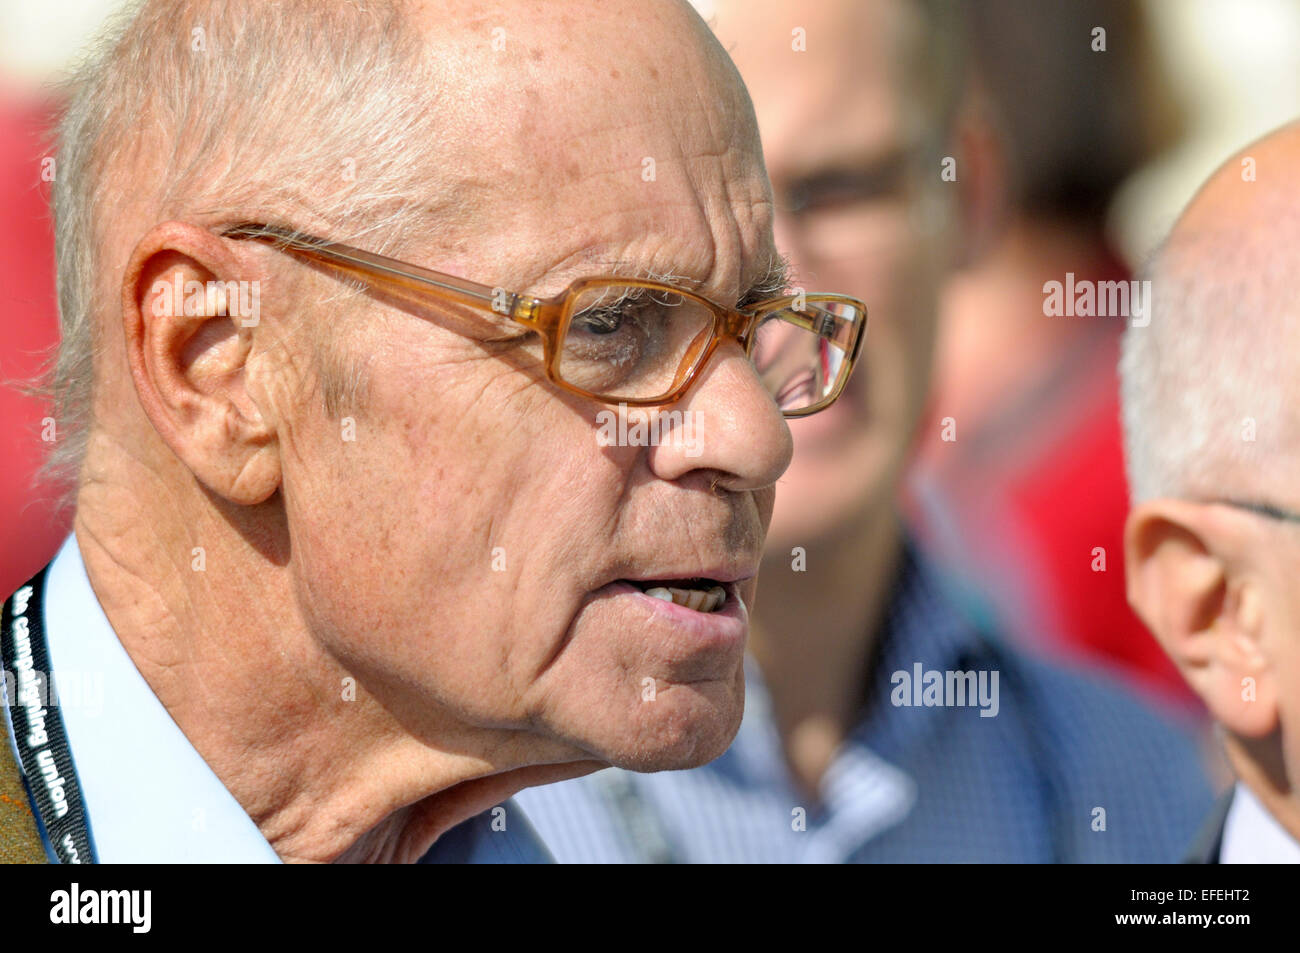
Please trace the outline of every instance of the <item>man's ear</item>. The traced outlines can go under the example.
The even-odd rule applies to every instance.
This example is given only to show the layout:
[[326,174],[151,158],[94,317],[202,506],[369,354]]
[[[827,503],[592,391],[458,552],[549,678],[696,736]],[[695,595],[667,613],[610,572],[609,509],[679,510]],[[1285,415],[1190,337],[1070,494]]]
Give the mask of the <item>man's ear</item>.
[[1157,500],[1137,505],[1129,515],[1125,530],[1125,563],[1128,600],[1214,716],[1227,730],[1246,738],[1265,738],[1278,729],[1277,672],[1265,650],[1267,617],[1261,581],[1242,571],[1239,555],[1242,549],[1233,520],[1205,505],[1181,500]]
[[260,318],[260,276],[215,233],[189,223],[169,222],[155,226],[141,239],[129,258],[122,286],[122,312],[127,359],[140,403],[162,440],[208,489],[233,502],[248,505],[262,502],[274,493],[282,479],[276,435],[247,389],[247,364]]

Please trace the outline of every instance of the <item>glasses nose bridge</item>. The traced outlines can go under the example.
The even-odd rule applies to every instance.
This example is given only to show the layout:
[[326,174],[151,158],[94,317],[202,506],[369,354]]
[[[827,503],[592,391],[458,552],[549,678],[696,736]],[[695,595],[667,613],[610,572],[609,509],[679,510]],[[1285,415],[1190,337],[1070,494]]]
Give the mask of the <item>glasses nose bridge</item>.
[[757,319],[756,313],[743,311],[733,308],[720,308],[717,315],[717,320],[719,344],[723,339],[732,338],[737,340],[748,354],[750,336]]

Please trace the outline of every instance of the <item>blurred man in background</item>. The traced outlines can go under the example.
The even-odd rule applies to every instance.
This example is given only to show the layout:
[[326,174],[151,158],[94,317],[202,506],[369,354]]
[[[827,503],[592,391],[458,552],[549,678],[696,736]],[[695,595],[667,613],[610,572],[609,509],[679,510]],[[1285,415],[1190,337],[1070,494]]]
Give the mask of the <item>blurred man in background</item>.
[[1119,186],[1175,138],[1179,127],[1142,6],[1127,0],[983,0],[963,6],[971,29],[972,69],[982,112],[994,126],[1007,201],[996,239],[980,261],[954,278],[944,297],[934,373],[933,417],[922,429],[919,462],[910,479],[922,545],[944,566],[988,598],[1007,637],[1067,657],[1104,662],[1162,701],[1194,701],[1174,668],[1125,602],[1121,530],[1128,505],[1119,420],[1117,362],[1123,315],[1046,314],[1044,285],[1070,280],[1078,287],[1133,277],[1107,237],[1106,217]]
[[1300,862],[1300,594],[1295,581],[1300,559],[1300,419],[1296,369],[1300,361],[1300,324],[1295,303],[1295,279],[1300,270],[1300,207],[1294,173],[1300,165],[1300,125],[1289,125],[1229,160],[1192,201],[1155,261],[1151,276],[1156,305],[1149,326],[1131,326],[1125,336],[1122,366],[1124,419],[1134,504],[1126,529],[1129,598],[1219,724],[1225,749],[1239,782],[1215,813],[1189,859],[1203,862]]
[[961,119],[961,35],[949,4],[902,0],[805,4],[735,1],[706,8],[752,93],[778,206],[777,242],[795,261],[799,286],[838,281],[869,304],[870,317],[862,367],[837,406],[816,418],[792,422],[795,461],[779,483],[747,673],[747,704],[741,733],[726,755],[702,769],[642,776],[611,771],[523,793],[521,802],[560,861],[1173,861],[1211,801],[1191,745],[1117,689],[1015,653],[955,601],[912,544],[895,511],[895,498],[926,398],[940,289],[948,269],[979,244],[992,216],[985,148]]

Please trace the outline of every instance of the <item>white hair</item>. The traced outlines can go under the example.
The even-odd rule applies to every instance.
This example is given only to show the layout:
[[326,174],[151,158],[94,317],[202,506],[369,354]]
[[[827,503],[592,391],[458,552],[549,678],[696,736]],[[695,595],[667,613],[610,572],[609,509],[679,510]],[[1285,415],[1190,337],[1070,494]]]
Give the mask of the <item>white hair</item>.
[[[237,0],[225,3],[142,0],[113,19],[67,83],[67,106],[59,127],[54,205],[61,341],[49,385],[61,433],[44,472],[62,483],[76,478],[91,428],[97,346],[100,334],[113,325],[120,293],[104,241],[110,222],[143,204],[160,221],[189,216],[205,221],[276,220],[305,216],[335,224],[338,240],[365,239],[379,253],[403,244],[415,223],[429,214],[428,194],[411,201],[425,163],[417,144],[434,141],[432,101],[438,95],[418,36],[406,22],[398,0],[353,0],[347,4],[314,0]],[[143,151],[151,163],[164,156],[162,176],[145,180],[131,173]],[[356,374],[338,368],[344,390],[357,388]]]
[[1157,498],[1220,498],[1263,493],[1286,477],[1286,458],[1297,450],[1296,366],[1297,314],[1300,310],[1294,299],[1298,255],[1279,236],[1295,232],[1296,211],[1278,209],[1278,216],[1290,219],[1291,228],[1258,227],[1247,233],[1227,225],[1213,232],[1181,236],[1158,251],[1148,270],[1153,302],[1147,327],[1129,327],[1124,334],[1120,371],[1127,468],[1134,503]]

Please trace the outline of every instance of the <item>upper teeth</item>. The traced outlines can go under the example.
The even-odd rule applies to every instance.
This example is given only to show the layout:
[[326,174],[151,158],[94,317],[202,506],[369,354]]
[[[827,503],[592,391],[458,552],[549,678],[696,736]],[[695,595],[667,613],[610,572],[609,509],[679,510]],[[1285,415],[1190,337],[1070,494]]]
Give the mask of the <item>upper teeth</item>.
[[664,587],[655,587],[645,591],[651,597],[671,602],[701,612],[713,612],[725,602],[726,594],[724,587],[715,586],[706,591],[695,589],[683,589]]

